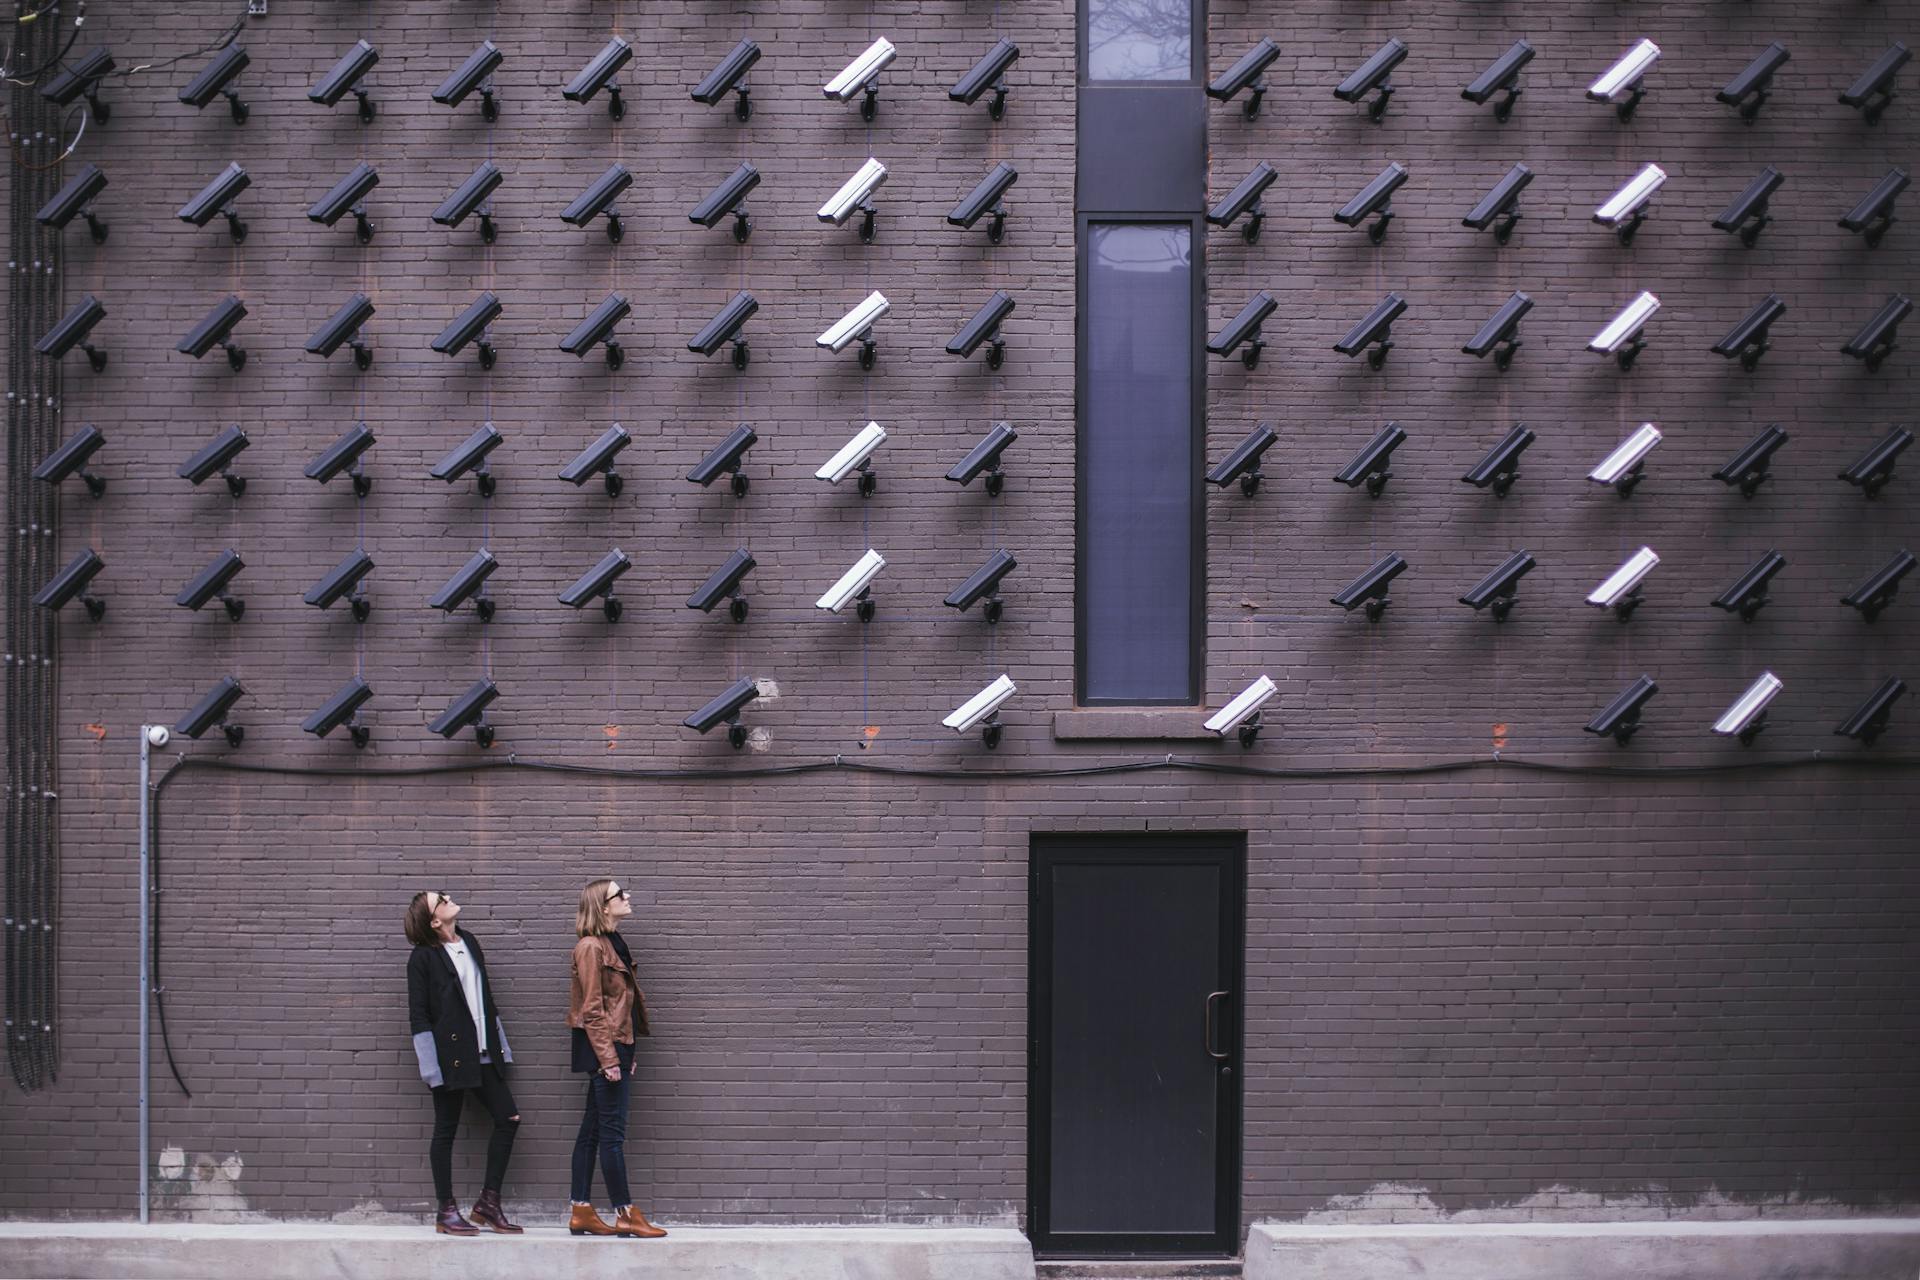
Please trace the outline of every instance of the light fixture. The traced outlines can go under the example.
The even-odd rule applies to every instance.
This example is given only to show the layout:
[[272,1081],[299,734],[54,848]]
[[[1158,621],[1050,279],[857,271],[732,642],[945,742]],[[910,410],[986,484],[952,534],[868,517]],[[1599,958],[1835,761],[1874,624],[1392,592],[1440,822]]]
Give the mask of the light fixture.
[[1363,605],[1369,622],[1377,622],[1390,602],[1389,589],[1393,580],[1408,567],[1407,562],[1397,553],[1390,553],[1378,561],[1339,593],[1331,598],[1331,602],[1349,613]]
[[1596,735],[1613,737],[1618,744],[1625,745],[1641,727],[1641,711],[1648,700],[1658,692],[1658,685],[1651,677],[1643,674],[1618,695],[1585,726],[1585,731]]
[[499,691],[492,679],[482,678],[473,684],[429,725],[430,731],[450,741],[469,725],[474,729],[476,744],[483,748],[491,747],[495,739],[495,728],[485,722],[485,710],[499,697]]
[[235,677],[227,676],[222,678],[174,727],[173,731],[197,740],[210,729],[218,727],[229,746],[237,748],[244,739],[244,727],[230,722],[228,718],[234,706],[248,692]]
[[1766,710],[1783,687],[1782,683],[1771,671],[1764,671],[1721,716],[1712,726],[1712,733],[1721,736],[1737,737],[1743,746],[1750,745],[1753,740],[1766,726]]
[[1260,423],[1224,458],[1207,472],[1205,477],[1208,482],[1223,488],[1238,478],[1243,495],[1250,497],[1257,491],[1263,478],[1261,460],[1264,454],[1277,440],[1277,434],[1265,423]]

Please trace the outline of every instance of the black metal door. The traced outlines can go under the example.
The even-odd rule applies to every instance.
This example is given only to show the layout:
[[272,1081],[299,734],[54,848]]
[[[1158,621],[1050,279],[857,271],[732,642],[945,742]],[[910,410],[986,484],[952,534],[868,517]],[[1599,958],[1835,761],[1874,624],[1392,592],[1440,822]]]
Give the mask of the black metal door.
[[1244,839],[1239,835],[1180,834],[1160,836],[1034,836],[1031,861],[1030,1044],[1030,1235],[1041,1256],[1148,1255],[1231,1255],[1237,1248],[1240,1102],[1239,1063]]

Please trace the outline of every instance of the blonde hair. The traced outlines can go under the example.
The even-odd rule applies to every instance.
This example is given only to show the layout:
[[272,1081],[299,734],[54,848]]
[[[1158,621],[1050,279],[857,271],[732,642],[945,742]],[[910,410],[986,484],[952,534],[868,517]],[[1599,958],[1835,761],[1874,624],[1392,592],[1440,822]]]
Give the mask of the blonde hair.
[[576,932],[579,937],[597,936],[612,933],[616,925],[607,912],[607,889],[618,882],[611,878],[602,878],[591,882],[581,891],[576,917]]

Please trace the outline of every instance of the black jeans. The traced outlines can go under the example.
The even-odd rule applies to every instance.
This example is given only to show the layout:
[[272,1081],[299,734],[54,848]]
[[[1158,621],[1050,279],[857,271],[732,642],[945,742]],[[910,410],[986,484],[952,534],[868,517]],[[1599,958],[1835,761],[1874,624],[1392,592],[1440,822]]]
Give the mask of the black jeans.
[[445,1203],[454,1199],[452,1187],[452,1148],[467,1094],[475,1093],[490,1114],[493,1126],[488,1146],[484,1189],[498,1192],[502,1187],[519,1122],[517,1106],[498,1066],[492,1063],[482,1063],[480,1088],[473,1090],[456,1089],[444,1086],[433,1088],[435,1123],[430,1149],[430,1162],[438,1202]]
[[589,1203],[596,1150],[611,1205],[617,1210],[631,1204],[624,1153],[624,1146],[630,1094],[633,1046],[617,1043],[616,1052],[621,1068],[621,1080],[613,1083],[596,1071],[589,1075],[583,1116],[574,1146],[571,1165],[571,1199],[577,1203]]

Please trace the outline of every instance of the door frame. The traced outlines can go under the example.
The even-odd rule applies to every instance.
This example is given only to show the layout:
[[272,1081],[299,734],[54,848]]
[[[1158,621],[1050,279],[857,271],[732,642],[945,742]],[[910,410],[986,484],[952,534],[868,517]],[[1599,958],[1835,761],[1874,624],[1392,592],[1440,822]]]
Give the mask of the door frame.
[[[1033,832],[1029,835],[1028,1075],[1028,1179],[1027,1232],[1037,1259],[1086,1258],[1232,1258],[1239,1254],[1243,1107],[1244,1091],[1246,831],[1111,832]],[[1051,1190],[1050,1090],[1051,1064],[1043,1032],[1052,1011],[1051,973],[1047,964],[1053,941],[1051,892],[1046,873],[1062,855],[1118,864],[1160,862],[1186,855],[1221,867],[1220,969],[1230,977],[1233,994],[1224,1004],[1233,1011],[1216,1042],[1229,1053],[1234,1072],[1222,1079],[1216,1106],[1216,1208],[1214,1232],[1203,1236],[1170,1237],[1164,1234],[1104,1235],[1093,1248],[1083,1236],[1064,1238],[1053,1235],[1046,1216]]]

